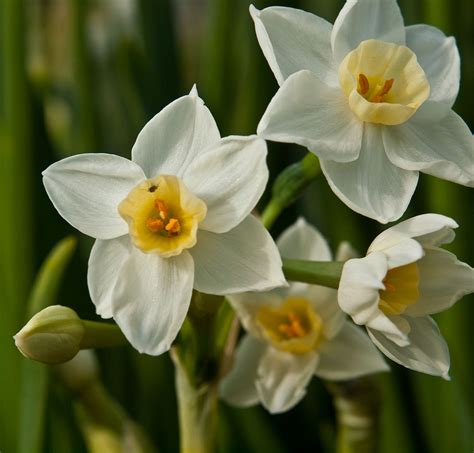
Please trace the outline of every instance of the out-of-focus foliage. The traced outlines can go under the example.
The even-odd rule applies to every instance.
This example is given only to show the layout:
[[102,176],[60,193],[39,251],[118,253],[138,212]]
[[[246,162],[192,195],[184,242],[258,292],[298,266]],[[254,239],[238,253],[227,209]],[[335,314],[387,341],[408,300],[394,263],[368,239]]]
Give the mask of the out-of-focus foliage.
[[[0,298],[2,306],[0,313],[0,450],[8,452],[20,451],[21,430],[29,411],[38,411],[34,397],[29,408],[22,397],[25,372],[29,372],[11,338],[27,318],[27,299],[35,273],[47,253],[60,238],[75,231],[60,218],[49,201],[41,184],[41,171],[51,163],[67,155],[85,152],[110,152],[128,156],[136,134],[146,121],[173,99],[188,92],[194,83],[216,118],[222,134],[254,134],[258,120],[278,87],[257,43],[246,0],[0,0]],[[472,356],[473,298],[466,298],[437,319],[450,347],[452,358],[451,382],[411,372],[393,365],[393,374],[377,377],[382,393],[381,451],[385,453],[446,452],[469,452],[474,448],[474,362]],[[322,384],[315,379],[304,402],[288,413],[271,417],[260,408],[240,410],[222,406],[219,424],[219,440],[221,452],[265,451],[278,452],[333,451],[334,425],[332,403]],[[172,364],[167,354],[157,358],[138,355],[130,346],[99,352],[103,382],[111,394],[148,433],[162,453],[177,451],[178,428]],[[399,0],[407,24],[426,22],[456,36],[462,59],[462,87],[455,109],[473,128],[472,92],[474,77],[472,28],[473,6],[471,0]],[[347,238],[362,252],[382,227],[350,211],[332,193],[322,177],[308,188],[304,197],[275,223],[275,235],[302,213],[335,245]],[[463,261],[474,263],[472,197],[469,189],[423,175],[406,216],[432,211],[454,217],[460,225],[455,243],[448,247]],[[52,379],[42,422],[44,429],[42,445],[37,451],[66,453],[86,451],[68,394]],[[80,252],[74,258],[59,293],[58,302],[73,308],[85,319],[96,319],[86,286],[87,261],[91,240],[80,236]],[[270,142],[268,162],[274,179],[280,170],[304,156],[304,149]],[[306,9],[333,21],[342,5],[342,0],[282,0],[277,4]],[[255,0],[259,9],[274,3]]]

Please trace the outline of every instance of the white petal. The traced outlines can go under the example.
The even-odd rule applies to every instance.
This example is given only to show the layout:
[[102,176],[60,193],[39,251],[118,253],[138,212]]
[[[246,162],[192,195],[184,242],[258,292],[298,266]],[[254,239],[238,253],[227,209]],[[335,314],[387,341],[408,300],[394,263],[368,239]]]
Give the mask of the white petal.
[[183,180],[189,189],[206,203],[208,209],[206,218],[200,223],[199,228],[216,233],[224,233],[238,225],[244,218],[248,216],[257,203],[264,191],[268,180],[268,169],[266,163],[267,146],[264,140],[255,136],[245,137],[235,137],[225,138],[196,158],[189,166],[183,176]]
[[410,344],[404,347],[400,347],[389,340],[382,334],[376,331],[368,330],[369,335],[377,347],[388,357],[394,361],[404,366],[413,370],[429,374],[441,376],[448,379],[448,374],[450,362],[448,348],[435,322],[429,317],[422,317],[420,318],[409,318],[411,329],[409,336]]
[[215,143],[221,138],[214,118],[202,100],[197,96],[197,92],[192,91],[189,95],[181,97],[168,105],[151,119],[140,132],[132,149],[132,160],[140,165],[145,171],[148,177],[153,177],[163,174],[181,176],[191,161],[199,155],[202,150]]
[[306,222],[304,218],[300,217],[295,223],[282,232],[276,242],[279,250],[282,257],[290,259],[295,259],[319,261],[329,261],[333,258],[330,249],[326,240],[316,228]]
[[334,24],[331,37],[331,42],[333,51],[333,55],[336,62],[340,63],[347,53],[354,49],[363,41],[373,39],[405,45],[405,32],[402,16],[396,0],[348,0],[340,12]]
[[362,325],[366,324],[371,319],[378,314],[379,292],[385,288],[383,281],[387,273],[388,269],[387,257],[381,252],[375,252],[363,258],[348,260],[344,265],[341,276],[338,292],[338,301],[339,305],[343,311],[350,315],[357,324]]
[[367,253],[386,250],[409,238],[414,238],[423,245],[432,245],[436,246],[451,241],[454,237],[452,229],[458,227],[457,223],[451,218],[437,214],[423,214],[411,218],[397,224],[387,229],[377,236],[371,244]]
[[409,306],[406,311],[406,315],[417,316],[422,316],[437,313],[446,310],[465,295],[474,292],[474,269],[467,264],[459,261],[455,255],[445,250],[439,249],[425,248],[426,255],[417,263],[420,274],[420,298],[417,303]]
[[387,155],[394,164],[402,168],[410,170],[416,170],[470,187],[474,186],[474,139],[466,123],[453,111],[443,104],[434,102],[426,102],[410,120],[403,124],[395,127],[388,127],[384,129],[383,137]]
[[261,333],[261,329],[256,322],[256,314],[262,305],[279,307],[283,299],[274,289],[273,291],[259,292],[250,292],[228,295],[227,298],[234,309],[243,327],[255,337],[259,338],[262,337]]
[[219,390],[221,398],[229,404],[240,407],[247,407],[252,406],[258,403],[259,399],[256,386],[257,372],[260,362],[268,347],[266,344],[256,339],[250,335],[245,335],[238,346],[234,357],[234,361],[232,369],[224,378],[221,382]]
[[344,241],[340,243],[336,252],[336,261],[339,261],[344,262],[352,258],[356,258],[360,256],[360,254],[353,247],[348,241]]
[[337,85],[337,72],[334,67],[330,39],[332,27],[330,23],[319,17],[301,10],[283,7],[270,7],[260,11],[250,5],[250,12],[255,23],[257,37],[261,48],[280,86],[286,78],[297,71],[304,69],[312,70],[321,80],[331,85]]
[[323,333],[325,337],[330,339],[337,335],[342,327],[346,316],[344,312],[339,307],[337,299],[337,290],[320,286],[312,285],[308,285],[308,288],[306,292],[303,296],[309,299],[313,308],[323,321]]
[[332,339],[322,344],[319,350],[320,355],[320,359],[316,367],[315,374],[323,379],[332,380],[345,380],[354,379],[368,374],[389,371],[389,368],[383,358],[365,332],[351,323],[346,321],[343,326],[338,335]]
[[91,298],[96,307],[96,313],[105,318],[111,318],[113,315],[113,292],[123,266],[127,260],[131,252],[132,246],[129,236],[126,235],[119,238],[108,240],[96,240],[92,248],[88,264],[88,272],[87,277],[89,290]]
[[388,264],[388,268],[391,269],[415,262],[422,258],[424,254],[424,250],[420,243],[415,240],[408,238],[382,251],[386,255]]
[[69,157],[53,164],[43,172],[43,182],[49,197],[61,216],[73,226],[84,234],[100,239],[111,239],[125,234],[129,231],[127,224],[119,215],[117,206],[126,197],[133,187],[146,177],[138,165],[124,158],[110,154],[81,154]]
[[423,24],[417,24],[405,28],[407,46],[416,54],[418,62],[424,70],[430,85],[430,100],[444,103],[451,107],[454,103],[458,93],[460,78],[460,58],[454,37],[446,37],[438,28]]
[[257,133],[266,139],[279,142],[294,143],[304,146],[321,158],[342,162],[353,161],[359,154],[362,137],[363,124],[352,112],[340,88],[333,88],[318,79],[316,75],[309,71],[305,70],[294,74],[287,79],[270,102],[258,126]]
[[381,126],[365,124],[361,150],[358,160],[347,163],[340,163],[327,160],[321,160],[321,167],[331,188],[338,197],[354,211],[383,223],[396,220],[405,212],[415,189],[418,179],[418,173],[401,169],[392,164],[385,153],[382,139]]
[[258,370],[257,389],[262,403],[267,410],[271,413],[279,413],[287,411],[297,404],[306,394],[306,388],[313,375],[318,359],[318,355],[313,353],[300,355],[283,352],[270,347],[267,350],[260,363]]
[[193,286],[193,261],[190,254],[186,251],[175,257],[164,259],[154,254],[146,254],[134,247],[130,257],[122,268],[114,292],[113,312],[115,320],[129,341],[139,352],[154,355],[158,355],[169,350],[181,327],[187,313],[191,298]]
[[220,234],[199,230],[196,246],[190,250],[195,262],[195,276],[194,289],[209,294],[224,295],[249,291],[264,291],[280,286],[286,286],[286,282],[281,268],[282,264],[276,245],[268,232],[257,219],[250,215],[235,228],[226,233]]

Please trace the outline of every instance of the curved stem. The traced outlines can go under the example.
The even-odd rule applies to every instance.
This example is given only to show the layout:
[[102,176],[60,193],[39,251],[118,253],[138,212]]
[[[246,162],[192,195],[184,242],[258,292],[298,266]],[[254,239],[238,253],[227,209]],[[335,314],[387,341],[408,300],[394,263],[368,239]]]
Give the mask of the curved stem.
[[283,271],[287,280],[296,281],[320,285],[336,289],[338,288],[344,262],[316,261],[295,260],[289,259],[283,259]]

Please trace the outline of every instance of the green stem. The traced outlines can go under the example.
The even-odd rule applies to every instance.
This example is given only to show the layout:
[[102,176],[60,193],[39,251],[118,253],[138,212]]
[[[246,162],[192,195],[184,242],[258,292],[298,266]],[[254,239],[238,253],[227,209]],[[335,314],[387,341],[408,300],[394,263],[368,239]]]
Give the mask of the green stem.
[[211,453],[215,451],[216,446],[218,411],[218,400],[217,381],[211,381],[197,384],[189,377],[176,349],[173,349],[171,355],[175,365],[175,382],[178,400],[178,408],[180,427],[180,453]]
[[377,440],[379,412],[379,393],[373,379],[369,377],[338,383],[328,383],[327,388],[332,395],[336,412],[337,426],[337,453],[373,453],[377,452]]
[[338,288],[344,262],[325,262],[283,259],[283,271],[287,280],[296,281],[319,285],[337,289]]
[[119,327],[113,324],[108,324],[100,322],[88,321],[83,321],[83,325],[85,329],[84,336],[80,346],[82,350],[85,349],[109,347],[113,347],[127,344],[127,341]]
[[318,158],[313,153],[308,153],[302,160],[285,168],[277,177],[272,188],[272,197],[262,214],[262,222],[268,230],[271,227],[282,211],[294,202],[304,191],[313,180],[318,177],[321,171]]

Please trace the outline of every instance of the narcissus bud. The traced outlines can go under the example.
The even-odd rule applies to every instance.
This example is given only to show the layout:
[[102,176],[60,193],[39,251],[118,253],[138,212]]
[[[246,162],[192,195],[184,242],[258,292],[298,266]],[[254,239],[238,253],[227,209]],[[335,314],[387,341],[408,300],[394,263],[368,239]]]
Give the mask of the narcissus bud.
[[55,364],[62,363],[73,358],[79,352],[83,338],[85,334],[85,328],[83,322],[72,309],[58,305],[54,305],[46,308],[35,315],[28,322],[14,337],[15,343],[17,347],[24,356],[30,359],[48,364]]

